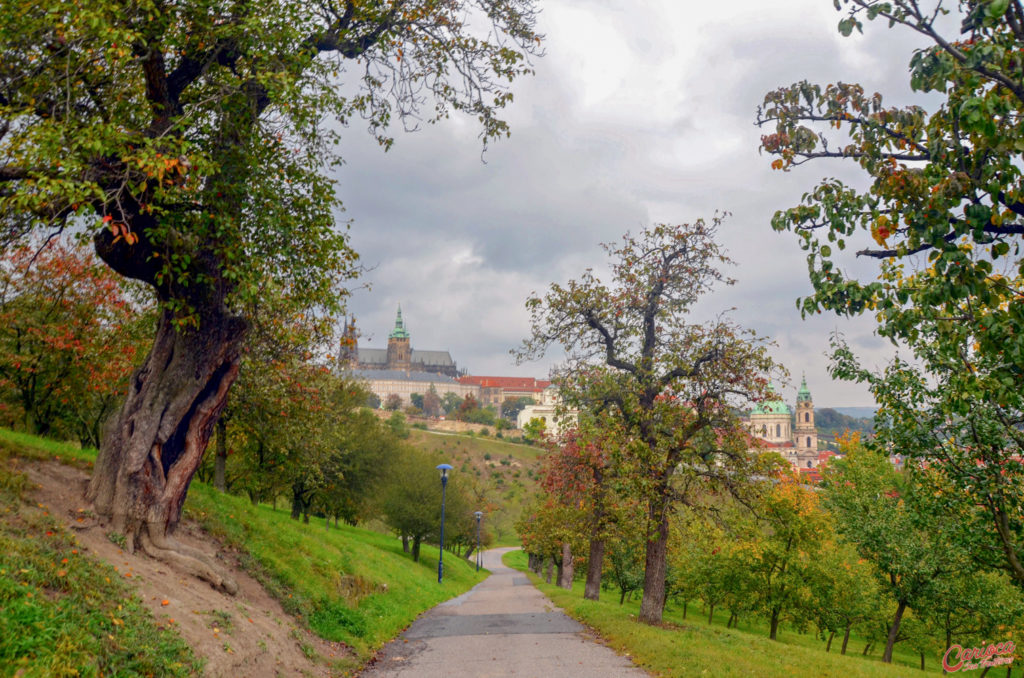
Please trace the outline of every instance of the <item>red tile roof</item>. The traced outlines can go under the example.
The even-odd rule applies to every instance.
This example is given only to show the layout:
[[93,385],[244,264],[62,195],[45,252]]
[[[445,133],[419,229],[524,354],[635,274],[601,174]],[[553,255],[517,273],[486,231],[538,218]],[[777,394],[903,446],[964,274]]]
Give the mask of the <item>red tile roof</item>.
[[465,385],[475,385],[484,388],[501,388],[507,390],[541,392],[552,383],[548,380],[541,380],[529,377],[471,376],[459,377],[459,382]]

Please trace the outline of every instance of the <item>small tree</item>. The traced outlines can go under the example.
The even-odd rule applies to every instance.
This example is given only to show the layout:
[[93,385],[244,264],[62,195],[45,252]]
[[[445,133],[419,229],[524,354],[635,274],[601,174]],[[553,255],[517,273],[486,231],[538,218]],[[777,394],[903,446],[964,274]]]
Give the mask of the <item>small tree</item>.
[[428,391],[423,397],[423,401],[421,407],[425,415],[432,417],[440,416],[441,408],[441,400],[437,393],[434,384],[430,384]]
[[402,398],[397,394],[392,393],[387,396],[384,401],[384,409],[390,411],[396,411],[402,408]]

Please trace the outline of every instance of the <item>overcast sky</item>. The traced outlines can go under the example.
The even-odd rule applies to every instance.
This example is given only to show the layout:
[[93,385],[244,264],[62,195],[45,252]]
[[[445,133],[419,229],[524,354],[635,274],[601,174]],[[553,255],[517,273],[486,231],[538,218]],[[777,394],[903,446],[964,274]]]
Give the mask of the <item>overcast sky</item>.
[[[530,332],[524,302],[528,295],[604,262],[599,245],[652,222],[687,222],[723,209],[732,213],[721,236],[737,265],[731,273],[739,283],[714,294],[701,309],[707,313],[732,307],[735,320],[777,341],[776,359],[789,369],[793,381],[783,393],[791,401],[804,370],[818,406],[872,405],[869,393],[858,385],[830,381],[825,354],[830,332],[840,329],[869,365],[882,365],[892,350],[874,335],[871,320],[848,321],[832,316],[801,320],[794,301],[810,291],[804,257],[793,235],[773,233],[768,222],[775,210],[792,206],[825,175],[857,179],[855,167],[813,162],[786,174],[769,169],[770,157],[757,154],[760,132],[753,124],[756,106],[769,90],[803,79],[819,82],[856,81],[898,103],[909,101],[907,66],[915,42],[904,32],[869,23],[864,37],[842,38],[835,29],[840,17],[829,0],[736,0],[715,3],[666,0],[541,0],[540,30],[546,34],[545,55],[535,61],[537,76],[514,84],[515,102],[506,113],[513,135],[492,145],[482,159],[477,127],[472,120],[454,119],[398,137],[392,150],[385,154],[357,122],[345,132],[341,150],[347,164],[337,174],[354,247],[370,270],[350,302],[364,345],[383,348],[400,302],[415,349],[449,350],[459,366],[473,374],[545,377],[557,357],[516,367],[508,353]],[[872,270],[853,261],[852,270]]]

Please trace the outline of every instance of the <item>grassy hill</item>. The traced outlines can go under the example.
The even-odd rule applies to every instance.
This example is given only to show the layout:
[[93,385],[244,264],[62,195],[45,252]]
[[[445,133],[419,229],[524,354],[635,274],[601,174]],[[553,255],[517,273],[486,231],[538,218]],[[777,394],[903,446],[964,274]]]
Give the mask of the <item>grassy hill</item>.
[[520,514],[524,502],[528,500],[536,487],[543,448],[475,435],[445,433],[413,428],[408,441],[418,448],[438,454],[438,463],[445,462],[455,467],[453,473],[471,473],[486,491],[487,498],[494,508],[485,518],[495,538],[495,545],[518,545],[519,541],[513,526]]
[[713,624],[708,624],[698,605],[691,605],[687,617],[683,619],[681,607],[673,601],[666,608],[664,622],[657,627],[637,623],[639,598],[620,606],[615,592],[603,591],[601,601],[584,600],[582,596],[583,583],[577,579],[571,592],[546,583],[528,571],[526,555],[518,551],[505,554],[504,563],[525,572],[536,586],[568,614],[592,628],[614,649],[656,675],[668,677],[711,676],[718,678],[787,678],[791,676],[890,678],[941,675],[938,657],[928,657],[925,671],[921,671],[917,655],[904,653],[899,645],[892,664],[881,663],[876,649],[874,656],[862,657],[863,639],[852,637],[846,656],[838,654],[841,638],[835,639],[831,652],[824,652],[824,643],[811,634],[802,634],[783,628],[777,641],[769,640],[765,623],[757,619],[751,624],[741,620],[739,628],[725,629],[726,615],[717,612]]
[[[98,670],[84,671],[85,675],[111,674],[110,666],[120,666],[135,654],[135,644],[155,663],[124,670],[118,675],[190,675],[197,669],[196,659],[171,629],[159,628],[127,588],[110,588],[109,566],[72,552],[75,538],[56,519],[30,502],[31,487],[16,465],[47,459],[91,467],[96,452],[0,429],[0,665],[25,669],[24,675],[73,675],[70,670],[90,663]],[[471,588],[486,575],[449,555],[445,559],[445,580],[441,586],[436,582],[438,551],[424,544],[420,563],[413,563],[396,538],[362,529],[301,523],[290,519],[287,513],[221,493],[200,482],[193,482],[183,514],[220,540],[292,615],[322,638],[346,643],[354,652],[354,661],[337,669],[354,669],[422,612]],[[68,672],[54,671],[54,666],[68,668]]]

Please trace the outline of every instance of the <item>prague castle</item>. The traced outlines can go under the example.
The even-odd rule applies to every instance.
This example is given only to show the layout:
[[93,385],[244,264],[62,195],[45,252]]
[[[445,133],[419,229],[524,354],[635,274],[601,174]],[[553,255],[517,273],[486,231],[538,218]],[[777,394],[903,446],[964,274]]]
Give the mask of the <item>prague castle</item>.
[[342,343],[342,358],[358,370],[393,370],[444,375],[454,378],[459,377],[459,371],[449,352],[433,350],[425,351],[411,349],[411,336],[403,320],[401,308],[399,305],[396,316],[395,325],[389,335],[386,349],[357,346],[354,322],[350,322],[346,327]]

